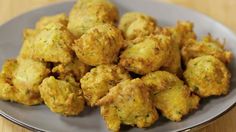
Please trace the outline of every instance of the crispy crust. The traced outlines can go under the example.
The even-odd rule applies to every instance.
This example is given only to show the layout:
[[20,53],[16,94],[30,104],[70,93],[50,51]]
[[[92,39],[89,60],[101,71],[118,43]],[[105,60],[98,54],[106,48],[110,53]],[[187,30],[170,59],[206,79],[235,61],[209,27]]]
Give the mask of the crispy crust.
[[121,55],[119,64],[129,71],[131,71],[138,74],[144,75],[150,72],[158,70],[158,69],[166,63],[169,56],[170,48],[170,44],[171,42],[170,37],[162,35],[157,35],[159,36],[152,36],[144,37],[143,39],[139,39],[139,41],[135,40],[134,43],[129,45]]
[[109,89],[113,87],[120,82],[127,79],[130,79],[128,72],[127,72],[122,68],[116,65],[101,65],[95,68],[94,68],[88,73],[80,80],[81,84],[81,87],[83,91],[84,96],[87,102],[90,106],[94,106],[97,102],[100,99],[108,93]]
[[42,103],[42,100],[40,96],[38,87],[42,81],[49,73],[49,69],[48,69],[46,64],[36,61],[30,59],[26,59],[18,58],[19,59],[15,60],[14,59],[6,61],[3,67],[2,71],[0,75],[0,87],[1,85],[0,94],[0,98],[4,100],[7,100],[17,102],[26,105],[36,105]]
[[75,82],[74,78],[69,76],[69,77],[64,80],[58,80],[51,76],[51,77],[44,79],[39,89],[40,89],[40,93],[45,103],[50,109],[52,111],[58,113],[62,115],[69,116],[74,116],[79,114],[84,108],[84,99],[82,95],[82,92],[80,88],[78,83]]
[[154,107],[150,98],[149,92],[148,89],[140,79],[134,79],[132,80],[127,80],[120,83],[116,86],[109,90],[109,93],[104,97],[100,100],[98,101],[97,105],[101,105],[101,113],[105,120],[109,129],[113,131],[119,131],[120,125],[120,124],[124,124],[133,126],[136,125],[140,128],[147,127],[151,126],[158,118],[158,114]]
[[154,19],[151,17],[145,14],[137,12],[131,12],[124,14],[121,18],[119,28],[123,33],[126,39],[128,40],[132,40],[139,37],[142,37],[150,35],[154,32],[156,28],[156,24]]
[[112,24],[113,24],[118,20],[119,14],[117,8],[111,3],[107,0],[79,0],[74,6],[70,12],[69,19],[68,28],[71,33],[78,38],[88,31],[90,29],[98,25],[107,23]]
[[165,71],[155,71],[157,72],[150,73],[143,77],[142,80],[143,80],[145,85],[146,85],[150,88],[152,92],[151,93],[153,100],[154,103],[157,109],[159,109],[165,117],[173,121],[181,121],[182,117],[187,114],[191,111],[198,108],[198,106],[200,98],[197,96],[193,94],[191,94],[190,89],[186,86],[184,84],[178,77],[173,74],[170,73]]
[[224,95],[228,93],[229,89],[231,75],[229,71],[226,67],[224,63],[223,63],[218,59],[212,56],[208,55],[204,56],[198,57],[189,61],[187,67],[186,71],[184,72],[184,76],[191,90],[192,91],[202,97],[207,97],[215,95],[216,96]]
[[123,43],[124,41],[120,31],[116,28],[113,26],[109,24],[103,24],[94,27],[91,29],[79,39],[75,41],[74,46],[73,44],[73,49],[80,60],[86,64],[90,65],[95,66],[103,64],[109,64],[114,62],[117,60],[120,49],[123,47]]

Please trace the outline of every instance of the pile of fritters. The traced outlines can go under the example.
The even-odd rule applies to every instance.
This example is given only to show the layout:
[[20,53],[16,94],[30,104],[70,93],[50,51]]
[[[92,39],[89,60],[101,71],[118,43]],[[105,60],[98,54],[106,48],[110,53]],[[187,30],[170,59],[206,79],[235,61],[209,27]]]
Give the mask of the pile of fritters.
[[35,29],[25,29],[24,34],[24,41],[19,56],[15,59],[6,60],[0,74],[0,99],[20,103],[26,105],[37,105],[43,103],[47,105],[51,111],[68,116],[74,116],[79,115],[86,105],[93,107],[99,106],[103,117],[108,127],[111,131],[119,131],[121,124],[135,126],[141,128],[148,127],[155,123],[158,119],[160,114],[172,121],[181,121],[182,117],[186,115],[191,111],[197,109],[199,105],[200,98],[224,95],[228,93],[230,80],[230,73],[227,67],[232,58],[232,53],[225,50],[223,44],[218,40],[209,35],[198,41],[196,35],[193,30],[193,23],[186,21],[179,21],[176,26],[170,27],[160,27],[152,17],[142,13],[136,12],[129,12],[123,15],[119,21],[118,9],[112,3],[107,0],[78,0],[70,12],[69,17],[62,13],[52,16],[47,16],[40,19],[36,24]]

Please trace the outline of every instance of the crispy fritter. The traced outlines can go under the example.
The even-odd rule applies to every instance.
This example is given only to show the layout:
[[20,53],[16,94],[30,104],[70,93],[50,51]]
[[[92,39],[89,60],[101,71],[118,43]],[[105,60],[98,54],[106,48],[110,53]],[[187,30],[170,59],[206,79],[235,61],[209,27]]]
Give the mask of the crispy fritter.
[[146,85],[151,89],[152,93],[153,101],[157,109],[159,109],[165,117],[173,121],[180,121],[183,116],[188,114],[191,110],[196,109],[197,109],[199,102],[200,98],[197,96],[193,94],[191,94],[190,89],[186,86],[184,84],[178,77],[173,74],[170,73],[165,71],[155,71],[157,72],[150,73],[143,77],[142,80],[143,80],[145,85]]
[[81,83],[81,87],[83,91],[84,96],[90,106],[94,106],[97,101],[108,93],[109,89],[113,87],[117,84],[122,81],[130,78],[129,74],[122,68],[116,65],[100,65],[93,69],[88,73],[84,76],[82,78],[80,81]]
[[120,31],[115,27],[109,24],[102,24],[90,29],[87,33],[83,35],[80,39],[76,40],[74,46],[73,44],[73,48],[77,56],[80,60],[86,64],[94,66],[102,64],[109,64],[115,61],[116,61],[118,54],[120,50],[123,46],[123,41],[124,41]]
[[173,35],[169,35],[171,38],[170,48],[170,52],[169,57],[165,65],[164,64],[162,68],[161,66],[161,70],[164,70],[174,74],[180,77],[182,76],[182,72],[181,59],[181,55],[179,45],[180,44],[176,43],[175,38]]
[[217,40],[212,38],[211,35],[207,35],[209,36],[204,37],[202,41],[198,41],[191,39],[188,41],[186,45],[182,48],[181,53],[186,65],[189,60],[200,56],[207,55],[211,55],[219,59],[223,62],[227,64],[230,63],[230,62],[232,58],[232,54],[230,51],[226,51],[224,48],[223,44],[219,43],[221,42]]
[[146,87],[141,79],[135,79],[133,80],[127,80],[123,81],[116,86],[110,89],[108,94],[100,100],[99,100],[97,104],[101,106],[101,114],[105,120],[108,128],[113,131],[119,131],[120,127],[120,124],[130,125],[132,126],[137,125],[137,127],[142,128],[151,126],[158,118],[158,114],[154,107],[147,87]]
[[193,23],[192,23],[188,21],[181,21],[177,22],[177,23],[176,27],[172,29],[172,33],[175,37],[175,40],[179,40],[179,47],[181,48],[185,45],[187,40],[192,39],[196,39],[196,35],[193,29],[194,27]]
[[34,105],[39,104],[43,101],[42,100],[40,96],[39,89],[38,87],[44,78],[46,78],[49,73],[49,69],[47,67],[45,63],[43,63],[29,59],[25,59],[19,58],[16,60],[9,60],[4,64],[3,69],[0,75],[0,84],[1,88],[0,93],[0,98],[5,99],[3,100],[8,100],[20,103],[27,105]]
[[218,59],[210,55],[206,55],[208,56],[203,56],[193,59],[188,62],[186,71],[184,72],[184,76],[191,90],[195,93],[202,97],[206,97],[214,95],[224,95],[228,93],[231,74],[230,73],[226,67],[224,63],[223,63]]
[[171,41],[170,37],[162,35],[157,35],[159,36],[149,36],[142,38],[137,39],[133,41],[133,43],[128,45],[128,46],[125,50],[121,55],[119,64],[129,71],[131,71],[138,74],[144,75],[150,72],[155,71],[157,70],[167,62],[170,53],[170,45]]
[[71,62],[67,64],[60,64],[62,63],[55,65],[57,66],[53,67],[52,72],[55,73],[59,76],[58,78],[62,79],[66,77],[67,75],[71,75],[75,78],[78,83],[80,79],[90,70],[90,66],[87,65],[82,62],[77,58],[73,58],[72,62]]
[[78,115],[84,108],[84,99],[82,95],[82,92],[80,88],[79,83],[75,82],[75,80],[73,77],[69,76],[64,80],[58,80],[51,76],[51,77],[44,79],[39,89],[40,89],[40,93],[45,103],[50,109],[52,111],[63,115],[70,116]]
[[53,62],[68,63],[72,60],[72,51],[69,47],[72,45],[73,41],[73,37],[70,33],[62,24],[58,23],[51,23],[47,25],[42,29],[38,31],[26,30],[24,43],[20,53],[21,57],[26,58],[31,58],[37,60],[49,62]]
[[57,14],[52,16],[45,16],[41,18],[40,19],[36,24],[36,29],[42,29],[47,25],[51,23],[59,23],[65,26],[66,28],[68,21],[68,19],[66,15],[64,14],[66,13],[59,13],[61,14]]
[[136,38],[141,37],[147,36],[151,34],[155,31],[156,25],[155,20],[151,17],[145,14],[137,12],[130,12],[123,15],[120,21],[119,28],[120,29],[122,30],[124,35],[126,39],[131,40]]
[[73,35],[79,38],[81,36],[89,30],[89,29],[94,27],[95,26],[106,23],[113,24],[118,20],[118,11],[116,7],[110,2],[107,0],[78,0],[70,12],[69,19],[68,27],[69,31],[73,33]]
[[156,28],[156,29],[155,33],[158,34],[164,34],[169,36],[173,36],[172,37],[174,41],[174,42],[178,44],[180,49],[185,45],[186,45],[186,42],[190,39],[196,40],[196,35],[193,29],[194,27],[193,23],[192,23],[188,21],[178,21],[176,26],[174,27],[163,27],[165,28],[160,27]]

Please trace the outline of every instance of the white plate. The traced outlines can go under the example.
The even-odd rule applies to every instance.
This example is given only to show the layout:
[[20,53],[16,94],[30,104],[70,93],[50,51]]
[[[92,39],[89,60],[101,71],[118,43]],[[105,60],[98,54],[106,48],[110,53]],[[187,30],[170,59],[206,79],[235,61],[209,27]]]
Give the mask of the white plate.
[[[88,109],[83,112],[79,117],[64,117],[51,112],[43,105],[31,107],[24,106],[19,104],[0,101],[1,114],[5,117],[14,122],[21,125],[35,130],[46,131],[69,132],[101,132],[108,131],[102,118],[99,114],[99,109],[94,110]],[[191,10],[181,7],[169,4],[162,3],[151,0],[111,0],[116,4],[119,9],[121,14],[128,11],[140,11],[148,14],[157,19],[160,25],[174,25],[179,20],[189,20],[195,23],[195,31],[199,36],[206,35],[209,31],[214,37],[225,38],[227,43],[226,47],[231,50],[236,57],[236,37],[229,29],[217,22],[206,16]],[[151,128],[145,129],[132,128],[121,130],[124,131],[136,132],[143,131],[153,132],[160,131],[181,131],[198,125],[208,121],[218,116],[234,105],[236,101],[236,76],[236,70],[232,69],[236,67],[235,58],[234,59],[230,66],[231,71],[233,74],[231,84],[231,91],[227,96],[207,99],[202,100],[199,110],[189,115],[183,119],[183,121],[177,123],[169,121],[163,118],[157,121]],[[0,27],[0,65],[8,58],[14,57],[17,55],[22,44],[22,32],[24,28],[33,27],[36,21],[41,17],[47,15],[51,15],[62,12],[69,12],[74,2],[65,2],[63,3],[57,4],[38,9],[19,16],[13,19]]]

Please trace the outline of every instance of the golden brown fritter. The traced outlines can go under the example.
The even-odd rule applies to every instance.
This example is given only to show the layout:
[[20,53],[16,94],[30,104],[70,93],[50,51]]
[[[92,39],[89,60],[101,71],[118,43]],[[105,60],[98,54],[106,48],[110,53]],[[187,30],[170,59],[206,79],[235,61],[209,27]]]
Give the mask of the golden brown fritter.
[[161,69],[169,72],[179,76],[180,78],[182,74],[181,60],[181,56],[180,52],[179,45],[175,43],[172,41],[174,43],[171,43],[170,48],[170,54],[168,59],[165,65],[163,65],[163,67]]
[[36,24],[36,29],[42,29],[46,26],[51,23],[59,23],[65,26],[66,28],[68,21],[68,19],[66,15],[64,14],[66,13],[59,13],[61,14],[57,14],[52,16],[45,16],[41,18],[40,19]]
[[115,61],[116,61],[118,54],[120,50],[123,46],[123,41],[124,41],[120,31],[115,27],[109,24],[102,24],[104,25],[99,25],[92,28],[85,34],[79,39],[74,42],[76,43],[72,46],[77,56],[80,60],[86,64],[94,66],[102,64],[109,64]]
[[151,17],[145,14],[137,12],[130,12],[123,15],[120,21],[119,28],[120,29],[122,30],[124,35],[126,39],[131,40],[136,38],[141,37],[147,36],[151,34],[155,31],[156,25],[155,20]]
[[191,110],[196,109],[197,109],[199,102],[200,98],[197,96],[193,94],[191,94],[190,89],[186,86],[184,84],[178,77],[173,74],[170,73],[165,71],[155,71],[157,72],[149,73],[141,79],[145,82],[143,83],[150,88],[152,92],[151,93],[153,100],[154,103],[157,109],[159,109],[165,117],[173,121],[180,121],[183,116],[188,114]]
[[142,38],[137,39],[133,41],[133,43],[128,45],[128,46],[125,50],[121,55],[119,64],[129,71],[131,71],[138,74],[144,75],[150,72],[155,71],[157,70],[167,62],[170,53],[170,45],[171,41],[170,37],[162,35],[159,35],[155,36],[149,36]]
[[90,106],[94,106],[97,101],[108,93],[109,89],[113,87],[117,84],[122,81],[130,78],[129,74],[122,68],[116,65],[101,65],[94,68],[88,73],[84,76],[82,78],[80,81],[81,83],[81,87],[83,91],[84,96]]
[[73,35],[79,38],[81,36],[89,30],[95,26],[106,23],[113,24],[118,20],[118,11],[116,7],[110,2],[107,0],[78,0],[70,12],[69,19],[68,27],[69,31],[73,33]]
[[187,40],[192,39],[196,39],[196,35],[193,29],[194,27],[193,23],[192,23],[188,21],[180,21],[178,22],[177,23],[177,24],[175,28],[171,29],[173,36],[175,36],[174,38],[179,41],[179,47],[181,48],[185,45]]
[[26,58],[31,58],[37,60],[49,62],[53,62],[68,63],[72,60],[72,51],[69,47],[72,45],[73,41],[73,37],[67,29],[62,24],[58,23],[51,23],[47,25],[42,29],[38,31],[26,30],[24,43],[20,53],[21,57]]
[[3,67],[3,69],[0,75],[0,98],[4,100],[8,100],[20,103],[27,105],[34,105],[39,104],[43,101],[42,100],[40,96],[39,89],[38,87],[44,78],[46,78],[49,73],[49,69],[48,69],[46,64],[36,61],[29,59],[25,59],[19,58],[16,60],[10,60],[6,61]]
[[16,89],[13,85],[12,82],[14,72],[17,67],[17,61],[14,59],[10,59],[5,61],[2,67],[2,70],[0,74],[0,99],[5,100],[7,100],[14,101],[15,97]]
[[223,62],[227,64],[230,63],[231,60],[233,56],[231,52],[225,50],[223,44],[219,43],[221,42],[217,40],[212,38],[211,35],[207,35],[209,36],[204,37],[202,41],[198,41],[191,39],[188,41],[186,45],[182,48],[181,53],[186,65],[189,60],[200,56],[207,55],[211,55],[219,59]]
[[186,71],[184,72],[184,76],[191,90],[195,93],[202,97],[206,97],[214,95],[224,95],[228,93],[229,89],[230,77],[231,77],[230,73],[226,67],[224,63],[223,63],[218,59],[212,56],[208,55],[207,56],[203,56],[193,59],[188,62]]
[[99,100],[97,104],[101,106],[101,114],[106,122],[108,128],[113,131],[119,131],[120,127],[120,124],[135,126],[135,125],[140,128],[148,127],[152,125],[158,118],[158,114],[153,105],[150,96],[148,89],[144,84],[142,80],[140,79],[136,79],[132,80],[127,80],[123,81],[116,86],[110,89],[108,94],[100,100]]
[[71,75],[75,78],[78,83],[80,79],[90,70],[90,66],[87,65],[82,62],[77,58],[73,58],[72,62],[71,62],[67,64],[60,64],[62,63],[55,65],[57,66],[53,67],[52,72],[56,74],[58,77],[58,78],[62,79],[66,77],[67,75]]
[[50,109],[51,111],[67,116],[71,116],[78,115],[84,108],[84,99],[82,95],[82,92],[80,88],[79,83],[75,82],[75,80],[73,77],[69,76],[64,80],[58,80],[51,76],[51,77],[44,79],[39,89],[40,89],[40,93],[45,103]]
[[192,23],[188,21],[178,21],[176,26],[174,27],[160,27],[156,28],[156,29],[155,33],[158,34],[164,34],[169,36],[173,36],[172,37],[175,43],[176,43],[180,46],[178,47],[181,48],[186,44],[186,42],[190,39],[196,40],[196,35],[193,29],[194,27],[193,23]]

